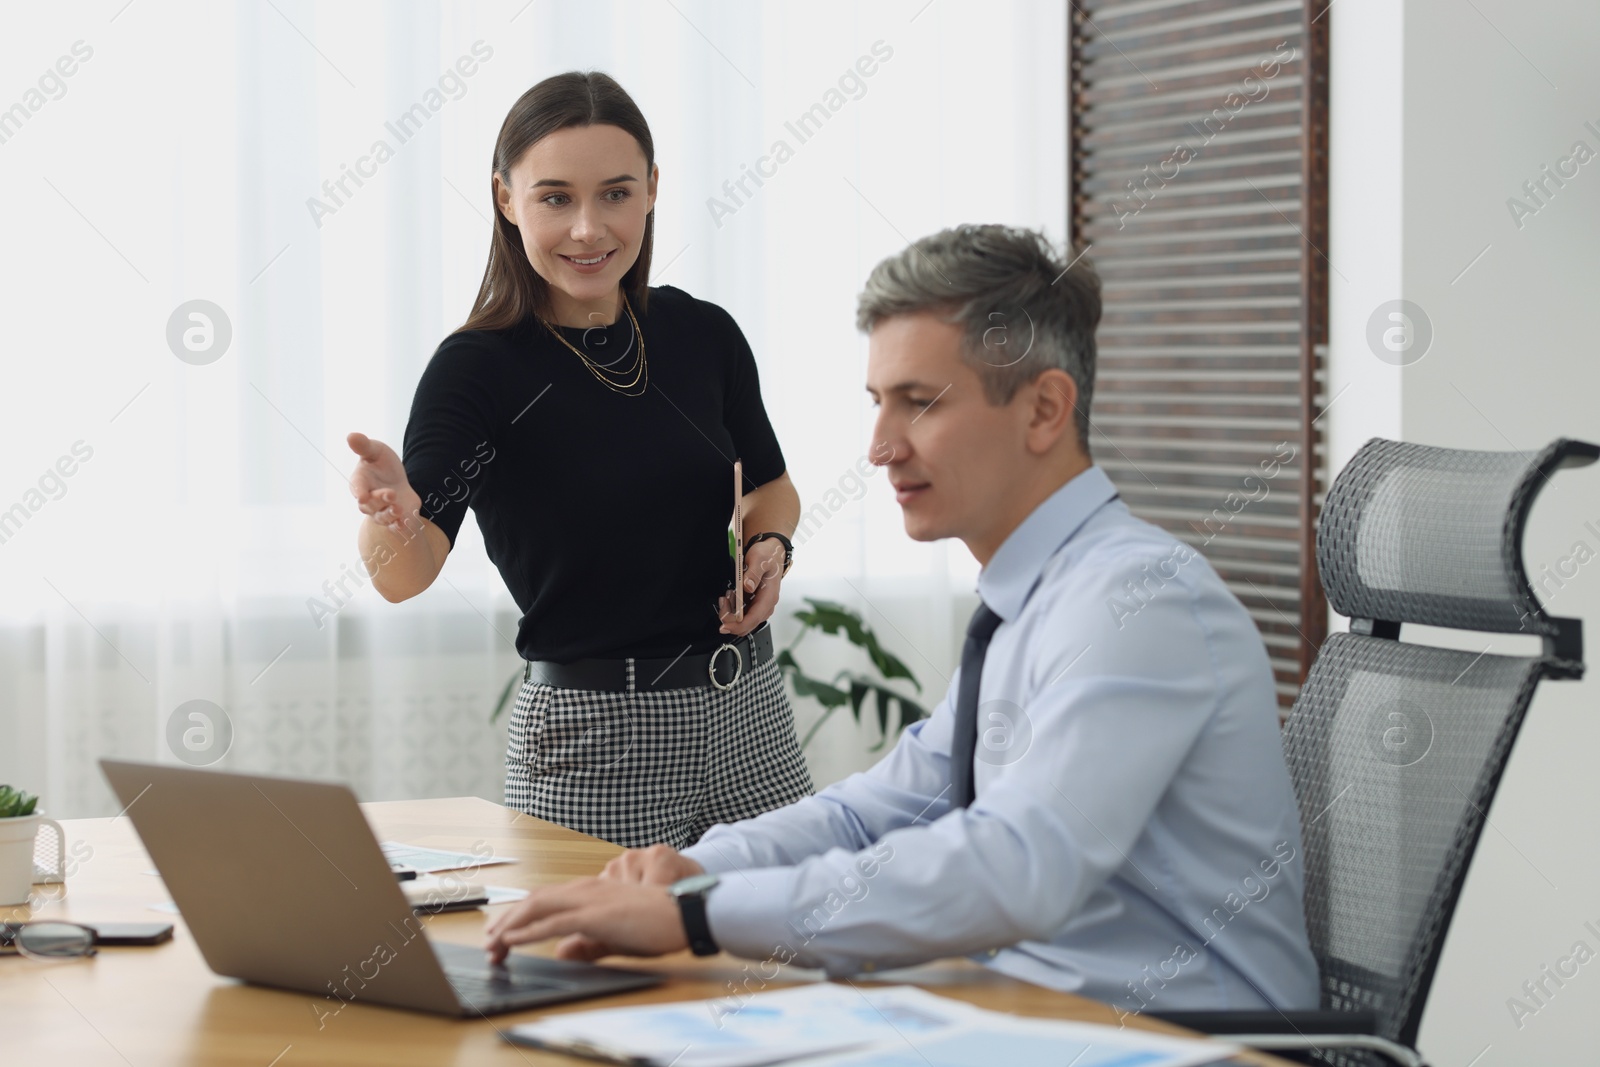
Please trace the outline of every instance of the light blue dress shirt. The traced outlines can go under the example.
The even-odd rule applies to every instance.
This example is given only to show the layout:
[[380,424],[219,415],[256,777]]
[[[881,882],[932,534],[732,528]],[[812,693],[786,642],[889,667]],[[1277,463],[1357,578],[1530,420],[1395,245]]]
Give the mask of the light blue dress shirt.
[[1107,1001],[1121,1011],[1317,1007],[1319,982],[1301,910],[1304,867],[1297,809],[1281,748],[1272,674],[1260,635],[1246,611],[1197,551],[1131,514],[1104,473],[1092,466],[1050,496],[1010,535],[979,575],[979,594],[1003,620],[991,641],[981,678],[974,804],[962,810],[951,807],[949,758],[959,671],[929,719],[911,725],[879,764],[783,809],[712,830],[684,853],[723,877],[706,901],[712,934],[725,950],[750,958],[824,968],[835,977],[966,954],[1017,978]]

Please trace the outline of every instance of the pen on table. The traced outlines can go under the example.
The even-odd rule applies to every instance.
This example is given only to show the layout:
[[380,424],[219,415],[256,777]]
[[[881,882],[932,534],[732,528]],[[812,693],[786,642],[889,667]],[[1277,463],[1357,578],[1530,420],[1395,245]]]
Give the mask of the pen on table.
[[418,876],[418,870],[401,863],[391,863],[391,868],[399,881],[415,880]]
[[529,1035],[515,1034],[516,1042],[538,1048],[635,1067],[660,1067],[662,1061],[653,1057],[637,1055],[627,1052],[602,1046],[586,1039],[536,1037]]

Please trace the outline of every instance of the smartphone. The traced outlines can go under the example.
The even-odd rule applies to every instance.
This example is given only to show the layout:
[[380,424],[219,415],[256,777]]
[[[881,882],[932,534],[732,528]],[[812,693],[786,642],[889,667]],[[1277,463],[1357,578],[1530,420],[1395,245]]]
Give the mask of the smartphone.
[[172,923],[148,922],[105,922],[101,923],[83,923],[96,931],[95,944],[99,946],[141,946],[156,945],[172,939],[174,927]]
[[734,498],[733,525],[735,548],[734,616],[737,620],[742,621],[744,605],[744,586],[745,582],[744,561],[744,540],[742,530],[742,461],[736,460],[734,464]]

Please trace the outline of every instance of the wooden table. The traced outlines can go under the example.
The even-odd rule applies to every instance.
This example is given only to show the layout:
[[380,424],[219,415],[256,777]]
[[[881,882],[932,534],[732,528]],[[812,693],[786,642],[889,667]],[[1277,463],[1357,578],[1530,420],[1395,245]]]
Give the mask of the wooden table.
[[[327,1018],[324,998],[245,985],[209,971],[180,919],[149,907],[168,898],[128,819],[67,820],[63,824],[75,865],[66,886],[36,886],[33,907],[0,908],[0,920],[174,921],[175,940],[157,947],[102,948],[93,959],[47,962],[0,956],[0,1047],[6,1064],[136,1067],[192,1063],[268,1067],[296,1067],[307,1064],[575,1064],[587,1061],[510,1046],[499,1035],[506,1026],[556,1011],[727,996],[731,983],[760,982],[746,962],[726,955],[700,959],[685,953],[650,961],[618,961],[669,975],[672,980],[651,990],[468,1021],[354,1003]],[[531,888],[597,872],[619,848],[475,797],[363,804],[380,839],[465,852],[481,841],[518,864],[482,868],[479,876],[493,884]],[[899,972],[892,976],[986,1008],[1024,1015],[1116,1024],[1115,1013],[1103,1004],[1030,985],[959,959]],[[431,938],[479,946],[485,914],[475,911],[429,917]],[[814,979],[816,972],[786,970],[768,989]],[[1249,1052],[1237,1062],[1271,1066],[1285,1061]],[[1134,1018],[1129,1025],[1181,1034],[1157,1021]]]

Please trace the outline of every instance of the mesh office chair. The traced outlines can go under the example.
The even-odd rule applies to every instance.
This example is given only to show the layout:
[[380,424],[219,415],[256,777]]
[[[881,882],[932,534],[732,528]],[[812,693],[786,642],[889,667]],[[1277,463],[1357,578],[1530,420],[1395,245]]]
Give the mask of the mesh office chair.
[[[1582,621],[1548,616],[1530,587],[1520,559],[1522,538],[1533,500],[1554,470],[1593,463],[1600,451],[1594,444],[1562,439],[1537,452],[1465,452],[1373,438],[1347,464],[1328,494],[1318,529],[1317,559],[1330,607],[1351,619],[1350,633],[1332,635],[1323,646],[1284,727],[1284,745],[1301,815],[1306,867],[1306,912],[1311,945],[1321,971],[1321,1011],[1156,1013],[1170,1021],[1273,1051],[1306,1050],[1307,1061],[1366,1067],[1382,1063],[1423,1064],[1415,1045],[1421,1017],[1451,918],[1497,787],[1538,681],[1582,677]],[[1480,653],[1399,642],[1403,622],[1485,632]],[[1494,653],[1494,634],[1531,633],[1544,639],[1542,656],[1514,656]]]

